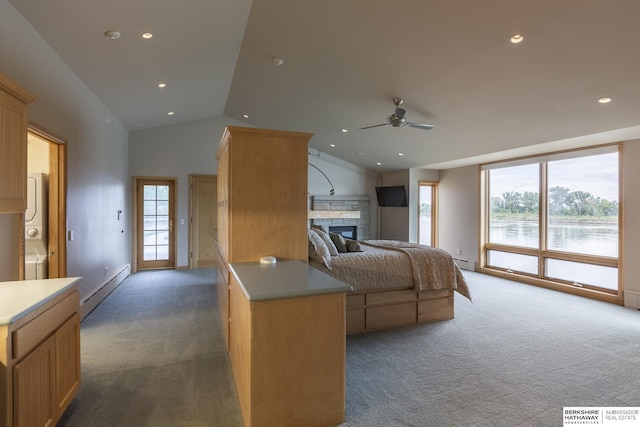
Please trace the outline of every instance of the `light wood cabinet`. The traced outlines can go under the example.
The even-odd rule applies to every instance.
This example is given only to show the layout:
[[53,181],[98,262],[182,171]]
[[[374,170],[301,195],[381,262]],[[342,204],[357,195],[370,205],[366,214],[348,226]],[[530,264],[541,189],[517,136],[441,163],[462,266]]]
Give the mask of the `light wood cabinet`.
[[21,426],[49,426],[55,424],[68,406],[80,387],[80,330],[79,295],[76,285],[68,289],[13,322],[0,326],[0,406],[0,427]]
[[[345,293],[350,287],[308,267],[307,213],[308,207],[308,144],[311,134],[227,126],[217,153],[218,165],[218,237],[217,294],[223,328],[245,425],[250,427],[292,425],[325,426],[338,424],[344,420],[345,376]],[[265,300],[252,298],[244,292],[251,283],[263,291],[274,290]],[[278,259],[277,264],[260,270],[259,258],[272,255]],[[249,271],[242,281],[238,278],[240,264],[248,266]]]
[[[232,329],[230,356],[245,427],[292,426],[330,426],[339,424],[345,420],[345,289],[331,293],[253,301],[248,299],[237,276],[231,274],[231,320]],[[270,276],[257,286],[269,287]],[[270,271],[267,276],[277,275],[275,271]],[[242,280],[242,274],[236,271]],[[302,268],[308,268],[305,263]]]
[[257,261],[264,256],[307,261],[307,216],[308,142],[313,134],[228,126],[225,130],[216,156],[218,161],[218,276],[217,295],[224,334],[228,347],[230,330],[229,319],[229,262]]
[[0,74],[0,213],[23,213],[26,209],[27,148],[27,131],[28,121],[26,112],[28,104],[36,100],[34,96],[4,75]]

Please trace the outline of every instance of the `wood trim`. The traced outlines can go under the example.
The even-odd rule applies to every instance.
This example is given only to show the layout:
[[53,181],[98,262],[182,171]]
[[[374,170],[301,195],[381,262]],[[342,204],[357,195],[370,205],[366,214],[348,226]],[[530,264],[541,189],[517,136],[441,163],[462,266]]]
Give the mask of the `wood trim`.
[[360,211],[334,211],[312,210],[308,210],[308,219],[326,219],[330,218],[347,219],[359,219],[361,216]]
[[22,87],[17,83],[4,74],[0,73],[0,86],[3,90],[19,100],[25,104],[29,104],[35,102],[38,98],[33,94],[27,90]]

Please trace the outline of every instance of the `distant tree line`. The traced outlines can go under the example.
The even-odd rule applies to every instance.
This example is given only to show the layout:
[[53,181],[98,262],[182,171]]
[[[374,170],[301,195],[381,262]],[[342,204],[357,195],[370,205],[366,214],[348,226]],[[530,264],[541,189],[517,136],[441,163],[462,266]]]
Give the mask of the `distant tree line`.
[[[582,191],[571,191],[569,188],[557,186],[549,189],[548,211],[550,216],[570,216],[617,217],[618,213],[618,201],[611,201],[597,197],[588,192]],[[514,192],[504,192],[501,197],[491,197],[491,213],[539,214],[539,193],[525,191],[524,193]]]

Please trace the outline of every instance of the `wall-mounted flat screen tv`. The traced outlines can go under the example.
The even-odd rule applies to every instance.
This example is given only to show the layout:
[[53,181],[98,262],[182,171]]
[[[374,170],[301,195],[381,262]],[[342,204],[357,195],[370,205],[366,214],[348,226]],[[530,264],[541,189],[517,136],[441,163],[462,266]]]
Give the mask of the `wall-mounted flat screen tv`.
[[378,207],[406,207],[408,206],[405,188],[404,186],[387,186],[385,187],[376,187],[376,191],[378,203]]

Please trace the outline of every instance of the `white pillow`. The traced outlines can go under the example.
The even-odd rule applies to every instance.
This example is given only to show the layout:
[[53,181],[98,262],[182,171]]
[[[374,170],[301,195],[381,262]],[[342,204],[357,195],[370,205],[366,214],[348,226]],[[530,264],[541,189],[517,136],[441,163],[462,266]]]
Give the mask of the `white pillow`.
[[340,253],[339,252],[328,233],[324,231],[314,228],[310,229],[317,234],[318,234],[322,240],[323,240],[327,247],[329,251],[331,256],[336,256]]
[[329,269],[331,269],[331,255],[327,246],[323,240],[318,234],[311,230],[308,230],[308,257],[314,261],[319,262],[323,264]]

